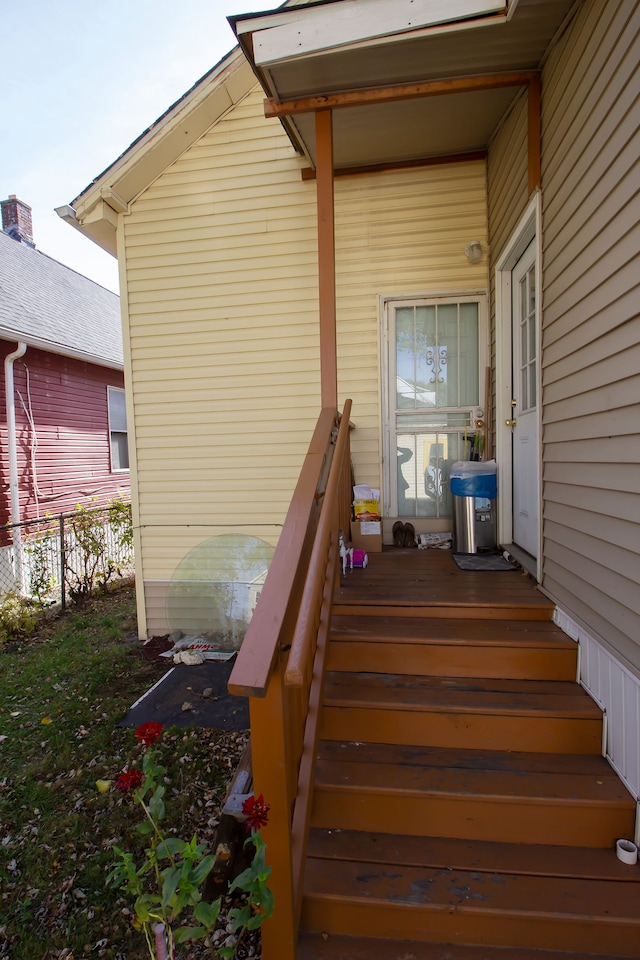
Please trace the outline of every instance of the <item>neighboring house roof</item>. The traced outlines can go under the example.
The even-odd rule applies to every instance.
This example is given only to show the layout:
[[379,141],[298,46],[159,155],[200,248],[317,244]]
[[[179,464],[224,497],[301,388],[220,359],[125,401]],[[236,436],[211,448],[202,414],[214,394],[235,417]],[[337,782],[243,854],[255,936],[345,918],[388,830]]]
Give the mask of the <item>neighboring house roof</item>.
[[20,340],[31,346],[116,369],[123,369],[123,357],[120,303],[117,295],[32,247],[16,241],[0,230],[0,337],[10,340]]

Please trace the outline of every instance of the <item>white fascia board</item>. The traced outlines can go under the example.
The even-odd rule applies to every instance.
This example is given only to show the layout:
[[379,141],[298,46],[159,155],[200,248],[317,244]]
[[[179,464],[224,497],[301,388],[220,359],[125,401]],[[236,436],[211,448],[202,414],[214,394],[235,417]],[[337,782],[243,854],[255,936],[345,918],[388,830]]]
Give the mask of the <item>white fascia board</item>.
[[244,17],[237,18],[233,17],[228,18],[237,37],[272,27],[299,20],[301,15],[299,8],[284,9],[280,8],[275,11],[252,15],[249,14]]
[[88,363],[93,365],[120,371],[124,371],[124,364],[113,360],[104,358],[90,352],[57,343],[40,337],[36,337],[8,327],[0,326],[0,338],[9,341],[20,341],[26,343],[28,347],[36,349]]
[[272,27],[265,24],[264,29],[255,29],[257,20],[249,21],[253,29],[253,52],[256,65],[263,67],[285,61],[376,39],[489,15],[507,14],[506,0],[344,0],[328,8],[322,5],[298,10],[298,16],[285,23],[274,19]]

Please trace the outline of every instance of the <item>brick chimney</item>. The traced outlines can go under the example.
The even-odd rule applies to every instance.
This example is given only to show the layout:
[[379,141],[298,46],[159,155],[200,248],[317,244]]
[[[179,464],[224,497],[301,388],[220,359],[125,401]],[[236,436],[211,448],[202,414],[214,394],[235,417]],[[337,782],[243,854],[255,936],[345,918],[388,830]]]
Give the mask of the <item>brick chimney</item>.
[[15,195],[10,195],[8,199],[0,203],[2,214],[2,230],[17,241],[34,247],[32,220],[32,208],[21,200]]

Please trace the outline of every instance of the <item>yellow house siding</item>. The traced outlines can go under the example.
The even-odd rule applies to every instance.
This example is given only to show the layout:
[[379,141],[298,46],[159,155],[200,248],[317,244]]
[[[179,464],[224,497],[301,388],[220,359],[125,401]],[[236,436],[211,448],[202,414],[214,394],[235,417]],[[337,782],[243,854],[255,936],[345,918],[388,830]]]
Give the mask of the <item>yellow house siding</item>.
[[357,426],[352,439],[356,481],[381,487],[381,366],[380,297],[425,295],[441,293],[487,290],[486,260],[471,266],[463,253],[470,240],[478,239],[487,247],[485,161],[476,161],[336,180],[336,226],[338,357],[340,393],[354,400],[353,417]]
[[[252,533],[275,543],[317,412],[319,389],[317,309],[313,296],[317,282],[314,194],[300,181],[299,162],[290,150],[283,150],[283,134],[278,123],[257,122],[263,100],[257,93],[240,104],[177,161],[137,200],[125,222],[133,390],[136,422],[143,583],[159,581],[161,586],[146,592],[147,632],[165,629],[166,585],[184,554],[207,538],[224,532]],[[295,262],[293,278],[286,264]]]
[[[320,407],[315,183],[301,181],[301,165],[279,123],[263,117],[262,94],[256,90],[217,123],[138,198],[124,221],[133,408],[135,412],[141,561],[138,572],[145,591],[147,632],[166,631],[166,587],[184,554],[210,536],[228,532],[249,533],[275,543]],[[340,179],[336,183],[338,358],[340,396],[354,398],[353,455],[357,479],[379,485],[381,468],[380,297],[486,289],[486,262],[471,266],[463,250],[473,238],[486,243],[485,165],[475,162]]]
[[544,424],[544,586],[559,603],[640,670],[640,492],[637,467],[640,456],[640,340],[638,251],[640,247],[640,172],[638,127],[640,60],[640,7],[637,2],[588,0],[545,67],[543,78],[543,232],[544,254],[543,296]]

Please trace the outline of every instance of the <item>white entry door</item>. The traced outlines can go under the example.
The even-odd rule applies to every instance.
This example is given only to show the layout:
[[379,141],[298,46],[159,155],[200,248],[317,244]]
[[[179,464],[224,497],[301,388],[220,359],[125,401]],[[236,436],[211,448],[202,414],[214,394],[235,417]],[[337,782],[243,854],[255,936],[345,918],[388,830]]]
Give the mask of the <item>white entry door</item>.
[[539,334],[536,273],[536,243],[532,241],[512,270],[512,458],[513,480],[513,542],[537,559],[539,551],[539,437],[538,398]]

